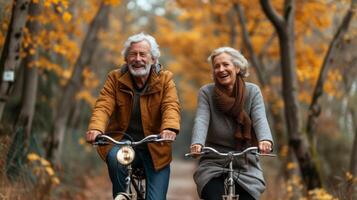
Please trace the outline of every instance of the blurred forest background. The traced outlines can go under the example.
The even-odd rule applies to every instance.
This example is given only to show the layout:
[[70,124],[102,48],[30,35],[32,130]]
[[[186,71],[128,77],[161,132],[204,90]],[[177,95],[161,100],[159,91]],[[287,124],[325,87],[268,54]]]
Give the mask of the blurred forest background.
[[[158,40],[162,55],[160,61],[165,68],[174,72],[182,108],[182,130],[175,143],[174,160],[183,160],[183,154],[189,150],[193,118],[195,113],[197,91],[203,85],[212,81],[210,67],[206,60],[212,50],[220,46],[231,46],[242,51],[251,64],[249,80],[262,88],[269,122],[274,135],[276,159],[262,159],[268,188],[262,199],[357,199],[357,19],[357,0],[129,0],[0,0],[0,68],[1,73],[0,90],[0,199],[97,199],[85,196],[83,191],[89,190],[87,181],[100,179],[99,173],[103,180],[94,183],[95,187],[102,187],[102,181],[108,183],[109,179],[100,173],[106,169],[92,146],[85,143],[84,136],[93,105],[107,73],[124,62],[120,54],[124,42],[130,35],[141,32],[152,34]],[[191,182],[193,171],[187,171],[187,177]],[[112,189],[108,186],[103,191],[110,195]]]

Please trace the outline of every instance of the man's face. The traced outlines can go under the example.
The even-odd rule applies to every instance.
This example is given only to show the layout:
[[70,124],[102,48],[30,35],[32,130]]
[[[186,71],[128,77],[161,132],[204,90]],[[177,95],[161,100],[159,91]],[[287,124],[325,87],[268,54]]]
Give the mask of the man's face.
[[126,59],[125,59],[128,65],[130,73],[134,76],[137,77],[145,76],[149,74],[150,72],[151,65],[153,64],[154,60],[151,55],[150,50],[151,49],[150,45],[147,41],[143,40],[145,41],[135,42],[137,43],[132,43],[130,48],[129,49]]

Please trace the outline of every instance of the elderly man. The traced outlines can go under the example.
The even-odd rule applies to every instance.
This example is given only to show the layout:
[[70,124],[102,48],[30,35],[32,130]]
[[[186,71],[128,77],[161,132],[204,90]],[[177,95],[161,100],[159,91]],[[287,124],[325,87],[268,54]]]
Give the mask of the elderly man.
[[[115,138],[119,140],[123,137],[120,133],[124,132],[128,134],[135,140],[141,139],[148,135],[161,133],[160,134],[163,139],[174,140],[180,129],[180,107],[175,84],[172,73],[162,69],[158,61],[160,54],[158,45],[153,37],[142,33],[130,36],[125,43],[122,53],[126,63],[118,69],[110,72],[97,100],[95,105],[86,136],[87,142],[92,143],[98,134],[109,133]],[[137,155],[136,157],[144,168],[147,181],[146,199],[166,199],[170,173],[170,163],[172,159],[172,150],[171,143],[151,143],[135,149]],[[98,148],[99,155],[107,162],[109,174],[113,187],[113,198],[119,193],[125,191],[125,182],[126,172],[125,167],[117,163],[116,154],[119,149],[119,146],[106,146]]]

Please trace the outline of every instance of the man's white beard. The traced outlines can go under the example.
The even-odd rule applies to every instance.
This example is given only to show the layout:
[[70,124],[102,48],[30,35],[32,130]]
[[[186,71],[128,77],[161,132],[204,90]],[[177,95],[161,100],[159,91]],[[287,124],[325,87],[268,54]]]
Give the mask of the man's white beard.
[[151,65],[152,64],[149,64],[145,65],[145,68],[135,69],[132,65],[134,64],[129,64],[128,67],[131,74],[136,77],[139,77],[148,75],[150,73]]

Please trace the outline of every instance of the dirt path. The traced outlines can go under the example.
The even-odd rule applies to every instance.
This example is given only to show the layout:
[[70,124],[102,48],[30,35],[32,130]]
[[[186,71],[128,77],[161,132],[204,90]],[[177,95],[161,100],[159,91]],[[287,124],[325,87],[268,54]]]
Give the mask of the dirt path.
[[[171,164],[171,172],[170,183],[167,198],[167,200],[197,200],[196,187],[192,179],[192,175],[195,167],[195,162],[189,162],[175,159]],[[86,188],[82,195],[84,199],[91,200],[107,200],[111,199],[111,184],[107,174],[106,168],[104,166],[102,172],[98,176],[94,177],[88,178],[86,182]]]
[[175,160],[171,165],[171,176],[168,194],[167,196],[167,200],[194,200],[199,199],[197,195],[196,188],[196,186],[194,182],[192,177],[194,170],[196,166],[194,161],[188,162],[189,161],[185,161]]

